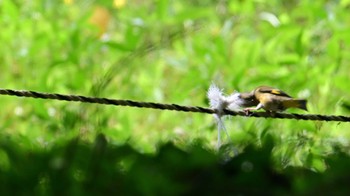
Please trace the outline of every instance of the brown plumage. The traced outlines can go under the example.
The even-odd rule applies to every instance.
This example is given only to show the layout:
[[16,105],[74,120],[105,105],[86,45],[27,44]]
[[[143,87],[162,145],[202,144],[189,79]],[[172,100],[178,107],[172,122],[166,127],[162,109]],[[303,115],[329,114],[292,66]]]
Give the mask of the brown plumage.
[[251,92],[254,96],[256,100],[256,102],[258,102],[257,106],[254,108],[246,108],[245,111],[257,110],[262,108],[269,112],[283,111],[289,108],[297,108],[302,109],[307,111],[307,100],[303,99],[296,99],[291,97],[291,96],[284,92],[276,88],[265,86],[260,86],[255,89],[255,90]]
[[244,101],[243,102],[241,105],[241,107],[249,107],[256,106],[260,103],[259,102],[255,97],[254,92],[250,92],[248,93],[240,93],[239,98]]

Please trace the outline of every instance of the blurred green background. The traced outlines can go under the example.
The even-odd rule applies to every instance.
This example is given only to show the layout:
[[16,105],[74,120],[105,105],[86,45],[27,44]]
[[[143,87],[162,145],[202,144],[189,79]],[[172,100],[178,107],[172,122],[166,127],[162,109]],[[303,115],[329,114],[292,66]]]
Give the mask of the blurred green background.
[[[164,0],[145,1],[137,0],[114,0],[94,1],[90,0],[32,1],[1,0],[0,5],[0,68],[1,88],[22,89],[53,93],[61,93],[176,104],[208,107],[206,92],[212,82],[225,89],[225,93],[250,91],[261,84],[277,87],[296,97],[307,98],[309,113],[333,115],[350,115],[349,85],[350,71],[349,63],[350,41],[350,0],[297,1],[277,0],[234,1],[192,0],[186,1]],[[78,140],[88,146],[96,145],[95,138],[101,134],[110,148],[124,148],[130,146],[138,156],[157,154],[163,145],[170,142],[177,146],[170,149],[185,150],[193,145],[215,153],[217,130],[212,115],[105,106],[1,96],[0,133],[2,144],[0,167],[6,179],[19,169],[11,164],[17,160],[12,158],[10,148],[20,149],[17,153],[36,153],[41,156],[55,157],[56,149],[61,147],[69,150],[71,142]],[[225,120],[231,140],[240,153],[246,153],[247,146],[262,147],[265,139],[272,140],[273,146],[267,154],[272,160],[272,168],[282,172],[289,167],[299,167],[316,172],[326,172],[328,168],[327,159],[340,151],[345,156],[349,151],[350,126],[346,123],[246,118],[242,117],[233,117]],[[48,193],[45,185],[50,184],[45,178],[37,178],[41,188],[34,190],[40,193]],[[289,110],[288,112],[305,113],[299,110]],[[45,159],[40,159],[44,165]]]

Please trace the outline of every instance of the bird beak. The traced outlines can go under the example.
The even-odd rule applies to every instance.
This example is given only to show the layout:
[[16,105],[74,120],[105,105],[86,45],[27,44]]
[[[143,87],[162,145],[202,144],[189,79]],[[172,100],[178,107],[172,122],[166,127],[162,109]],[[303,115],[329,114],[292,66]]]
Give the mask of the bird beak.
[[252,92],[248,92],[250,93],[240,93],[239,97],[243,102],[242,107],[250,107],[255,106],[259,104],[259,102],[255,97],[254,93]]

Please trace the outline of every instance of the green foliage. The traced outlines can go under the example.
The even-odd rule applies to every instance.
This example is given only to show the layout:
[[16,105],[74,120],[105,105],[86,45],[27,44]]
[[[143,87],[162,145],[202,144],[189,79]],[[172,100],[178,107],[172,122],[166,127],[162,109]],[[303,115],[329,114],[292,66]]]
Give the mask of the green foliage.
[[294,167],[289,167],[284,170],[276,170],[274,163],[271,158],[274,145],[271,138],[264,141],[262,147],[247,146],[243,153],[233,158],[229,159],[202,148],[202,144],[198,143],[187,147],[187,150],[181,150],[170,143],[160,146],[158,152],[152,155],[140,153],[127,145],[121,146],[111,145],[104,135],[98,135],[94,143],[90,145],[78,139],[74,139],[63,145],[57,145],[50,150],[30,150],[18,147],[16,143],[10,139],[2,139],[0,143],[1,147],[0,191],[2,195],[14,194],[19,195],[98,195],[102,194],[135,195],[177,195],[202,193],[206,195],[246,194],[251,195],[261,194],[272,195],[286,195],[335,194],[345,194],[349,176],[347,170],[350,158],[339,151],[339,152],[324,160],[328,165],[329,169],[323,174],[316,173],[306,169]]
[[[24,89],[56,93],[78,94],[123,99],[192,105],[207,106],[206,91],[213,81],[229,93],[235,90],[242,92],[249,91],[260,85],[270,85],[281,89],[294,96],[308,99],[309,113],[349,115],[349,59],[350,31],[349,1],[269,1],[265,0],[253,1],[174,1],[166,0],[144,1],[81,1],[6,1],[0,1],[0,60],[2,88]],[[141,188],[134,193],[155,194],[153,187],[162,187],[161,191],[165,191],[162,183],[175,185],[171,189],[176,195],[189,192],[188,186],[177,181],[186,177],[168,178],[161,175],[155,176],[157,184],[148,184],[133,177],[138,174],[151,175],[152,170],[142,171],[143,165],[131,164],[137,159],[149,164],[156,163],[158,155],[166,163],[160,172],[173,169],[171,162],[178,163],[189,158],[192,153],[180,150],[199,139],[204,149],[213,149],[216,145],[216,128],[211,115],[181,113],[52,101],[25,99],[1,96],[0,131],[3,147],[0,151],[0,169],[5,172],[1,177],[11,182],[11,188],[22,183],[24,193],[32,187],[38,187],[35,193],[54,193],[71,183],[79,185],[67,190],[71,193],[83,193],[81,186],[92,187],[94,176],[85,169],[87,163],[64,154],[75,153],[81,158],[92,156],[95,135],[104,134],[108,141],[105,148],[111,154],[120,152],[122,161],[106,157],[105,181],[101,180],[94,191],[101,189],[112,192],[110,183],[119,176],[130,176],[130,181],[121,182],[121,188],[137,184]],[[273,141],[273,149],[267,151],[274,165],[261,166],[262,172],[278,171],[282,177],[292,175],[287,168],[294,167],[320,172],[315,178],[315,186],[330,185],[328,180],[340,176],[326,163],[335,156],[346,163],[350,136],[348,124],[234,117],[225,120],[231,141],[241,154],[251,148],[260,149],[268,135]],[[201,171],[209,168],[219,174],[209,174],[221,183],[231,177],[223,175],[227,170],[214,167],[216,161],[215,156],[207,152],[193,152],[194,156],[204,156],[215,157],[203,160],[197,157],[198,165],[194,163],[179,172]],[[311,177],[287,179],[290,189],[302,194],[316,191],[308,181]],[[240,180],[262,177],[241,174]],[[49,167],[48,163],[56,165],[61,173]],[[55,187],[55,179],[66,179]],[[163,145],[171,140],[177,147]],[[141,153],[157,153],[154,158]],[[177,170],[167,171],[173,173],[164,176],[175,176]],[[289,189],[281,184],[281,193]],[[279,186],[271,177],[272,186]],[[259,191],[263,186],[254,184]],[[297,110],[289,110],[288,112],[304,112]],[[161,155],[163,151],[173,155]],[[202,180],[195,178],[188,178],[193,181]],[[255,156],[253,152],[245,156]],[[128,171],[127,175],[123,173],[123,169]],[[108,168],[114,168],[110,174]],[[68,160],[68,165],[61,165]]]

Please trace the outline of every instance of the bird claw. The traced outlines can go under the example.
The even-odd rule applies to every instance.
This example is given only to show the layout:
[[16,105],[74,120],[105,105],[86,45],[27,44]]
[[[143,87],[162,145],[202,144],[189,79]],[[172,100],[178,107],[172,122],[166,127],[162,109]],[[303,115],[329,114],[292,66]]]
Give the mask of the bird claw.
[[246,116],[250,116],[252,114],[251,109],[252,108],[246,108],[242,111],[244,112]]

